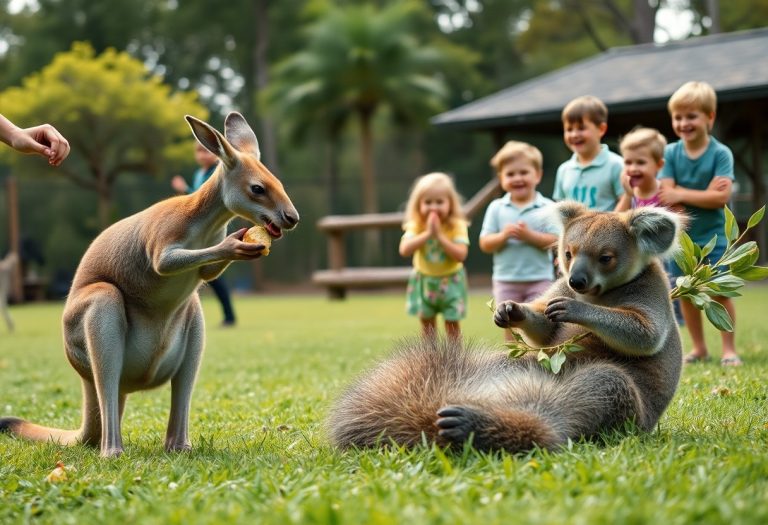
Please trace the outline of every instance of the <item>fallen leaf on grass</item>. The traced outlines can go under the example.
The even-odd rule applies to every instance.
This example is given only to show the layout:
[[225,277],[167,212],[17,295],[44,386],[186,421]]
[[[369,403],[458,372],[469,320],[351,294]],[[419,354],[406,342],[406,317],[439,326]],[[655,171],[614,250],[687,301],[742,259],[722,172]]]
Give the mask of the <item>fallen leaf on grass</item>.
[[66,468],[63,462],[58,461],[55,468],[45,477],[45,480],[50,483],[57,483],[62,482],[67,480],[67,473]]

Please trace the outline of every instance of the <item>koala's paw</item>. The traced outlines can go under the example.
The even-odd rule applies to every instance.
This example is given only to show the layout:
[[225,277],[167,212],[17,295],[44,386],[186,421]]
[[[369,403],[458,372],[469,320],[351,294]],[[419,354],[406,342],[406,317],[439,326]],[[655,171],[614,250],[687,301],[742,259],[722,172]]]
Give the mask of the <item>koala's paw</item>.
[[583,305],[578,301],[569,297],[555,297],[549,301],[544,312],[545,316],[552,322],[578,322],[577,314],[578,308]]
[[507,301],[497,306],[494,316],[494,321],[496,325],[502,328],[508,328],[514,326],[525,318],[525,313],[521,305],[512,301]]

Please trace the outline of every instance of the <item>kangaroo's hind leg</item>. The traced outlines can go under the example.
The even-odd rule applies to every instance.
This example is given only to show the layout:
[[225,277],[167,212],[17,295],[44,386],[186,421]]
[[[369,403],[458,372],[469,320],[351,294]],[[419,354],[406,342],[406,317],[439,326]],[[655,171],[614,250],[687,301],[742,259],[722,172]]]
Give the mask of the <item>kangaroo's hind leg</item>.
[[[121,292],[113,285],[106,283],[96,283],[76,291],[68,302],[64,317],[65,342],[69,359],[84,379],[84,427],[83,442],[92,441],[98,434],[93,416],[95,408],[93,401],[94,390],[98,406],[100,429],[100,450],[103,457],[119,456],[123,450],[120,422],[125,399],[120,390],[120,385],[124,358],[127,324],[124,302]],[[89,381],[94,388],[89,388]]]
[[178,344],[184,345],[184,353],[180,364],[171,381],[171,406],[165,442],[165,449],[169,451],[188,450],[192,447],[188,435],[188,426],[191,401],[191,397],[203,351],[205,334],[203,316],[198,296],[194,295],[190,300],[186,311],[185,332]]

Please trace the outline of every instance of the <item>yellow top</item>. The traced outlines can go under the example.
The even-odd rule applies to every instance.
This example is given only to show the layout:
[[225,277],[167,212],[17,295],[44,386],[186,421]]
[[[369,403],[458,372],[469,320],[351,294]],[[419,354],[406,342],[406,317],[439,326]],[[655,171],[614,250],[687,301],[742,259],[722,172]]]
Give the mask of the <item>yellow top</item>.
[[[436,277],[453,274],[463,268],[463,263],[450,258],[436,238],[429,238],[425,244],[413,254],[413,265],[416,271],[423,275]],[[454,242],[469,245],[468,231],[466,222],[457,219],[453,227],[443,224],[441,228],[442,232],[446,237]],[[423,228],[417,231],[416,226],[413,222],[408,222],[404,229],[403,239],[413,237],[424,231]]]

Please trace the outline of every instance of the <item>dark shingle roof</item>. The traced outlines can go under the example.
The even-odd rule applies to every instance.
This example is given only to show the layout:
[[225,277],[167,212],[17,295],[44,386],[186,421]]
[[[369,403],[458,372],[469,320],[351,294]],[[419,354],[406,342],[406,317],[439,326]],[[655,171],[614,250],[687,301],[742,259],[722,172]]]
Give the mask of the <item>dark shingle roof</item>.
[[555,121],[559,124],[561,111],[566,103],[577,96],[590,94],[598,97],[606,103],[612,115],[624,112],[665,108],[668,97],[687,80],[701,80],[710,83],[718,93],[718,102],[742,100],[753,98],[768,98],[768,28],[742,32],[718,34],[660,45],[651,44],[614,48],[593,57],[510,87],[494,94],[436,116],[431,120],[435,125],[482,129],[501,128]]

